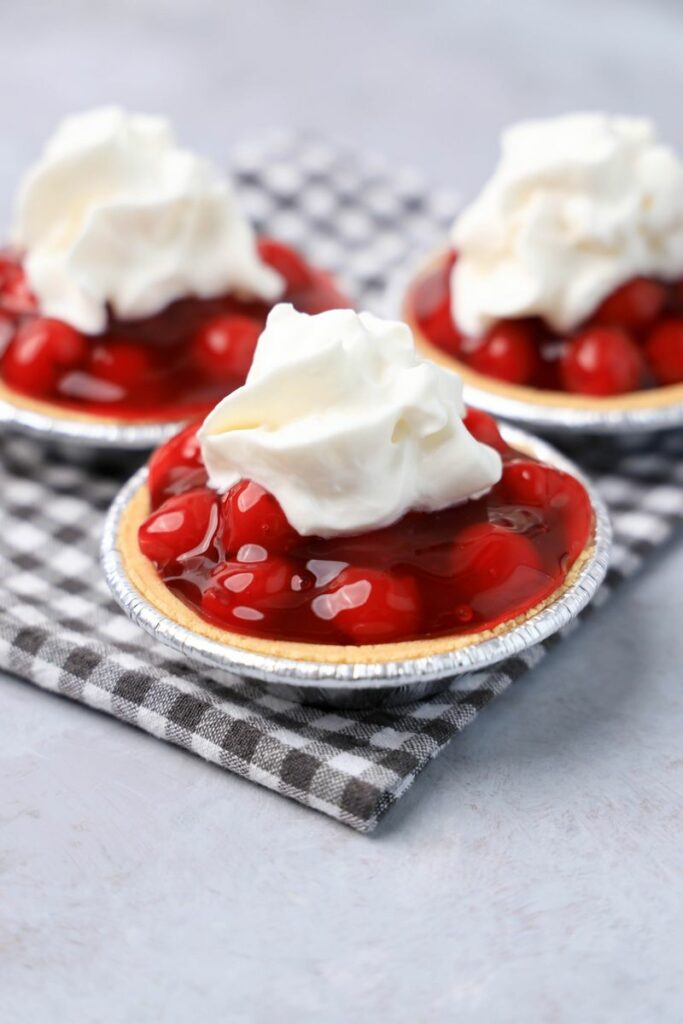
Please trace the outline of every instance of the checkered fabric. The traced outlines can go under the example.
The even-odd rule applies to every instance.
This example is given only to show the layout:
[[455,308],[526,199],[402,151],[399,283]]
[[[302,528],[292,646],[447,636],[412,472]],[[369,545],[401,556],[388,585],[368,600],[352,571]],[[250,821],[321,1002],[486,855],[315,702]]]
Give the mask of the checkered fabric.
[[[129,469],[98,464],[80,465],[62,461],[30,439],[8,435],[0,440],[0,667],[38,685],[103,711],[367,833],[435,755],[496,695],[543,657],[559,636],[494,669],[454,680],[447,693],[408,705],[373,710],[332,712],[306,707],[267,694],[261,685],[239,679],[227,690],[208,672],[198,671],[155,643],[124,617],[110,596],[98,566],[98,544],[104,512]],[[258,228],[300,245],[314,260],[335,270],[363,305],[378,306],[391,273],[439,240],[455,209],[455,197],[426,190],[416,175],[390,173],[381,163],[318,140],[278,135],[237,150],[236,179],[243,199]],[[601,440],[572,452],[593,475],[612,510],[616,534],[615,555],[601,601],[615,584],[638,568],[651,550],[665,541],[683,518],[683,431],[619,444]]]

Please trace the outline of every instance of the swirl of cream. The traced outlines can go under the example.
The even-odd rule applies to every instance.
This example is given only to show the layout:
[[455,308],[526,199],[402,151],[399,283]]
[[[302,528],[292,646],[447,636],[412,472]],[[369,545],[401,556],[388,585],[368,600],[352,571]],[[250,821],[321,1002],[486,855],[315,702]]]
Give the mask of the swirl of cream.
[[43,314],[60,319],[87,333],[96,334],[105,330],[109,307],[120,319],[137,319],[153,315],[175,300],[189,295],[207,299],[229,291],[273,301],[282,294],[283,282],[258,256],[253,230],[241,212],[229,181],[214,165],[177,145],[171,126],[164,118],[124,112],[109,106],[64,119],[50,139],[39,161],[29,170],[18,192],[12,243],[23,253],[25,270]]
[[451,237],[459,256],[452,273],[453,319],[465,334],[478,338],[497,320],[537,315],[558,331],[569,331],[582,322],[611,291],[637,274],[670,280],[683,274],[683,162],[656,138],[654,127],[646,120],[597,114],[574,114],[552,119],[518,123],[503,133],[501,160],[482,192],[457,218]]
[[198,434],[211,485],[223,493],[242,478],[252,479],[277,497],[291,525],[302,535],[335,536],[386,527],[410,511],[435,511],[487,492],[500,478],[502,469],[499,453],[474,439],[463,423],[462,383],[458,375],[418,357],[407,325],[348,310],[335,310],[311,316],[296,312],[291,305],[279,304],[271,311],[245,385],[225,398],[208,416]]

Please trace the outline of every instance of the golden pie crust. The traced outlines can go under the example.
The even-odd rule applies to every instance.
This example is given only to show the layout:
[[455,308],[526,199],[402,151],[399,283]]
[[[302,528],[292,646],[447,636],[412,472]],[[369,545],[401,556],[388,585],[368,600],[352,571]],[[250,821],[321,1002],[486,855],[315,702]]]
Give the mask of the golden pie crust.
[[554,601],[575,582],[587,561],[592,557],[595,546],[593,536],[570,570],[562,585],[546,599],[525,613],[494,628],[480,632],[375,645],[331,645],[261,638],[231,632],[210,624],[172,593],[158,574],[154,566],[141,552],[138,543],[138,529],[150,512],[150,497],[147,485],[143,484],[133,495],[121,514],[116,544],[127,578],[137,590],[153,607],[179,625],[209,640],[253,653],[299,661],[345,664],[377,664],[426,657],[467,648],[508,632],[529,619]]
[[[98,424],[122,426],[136,426],[162,422],[158,419],[158,415],[146,417],[142,416],[131,419],[127,419],[95,413],[84,412],[55,403],[34,399],[10,388],[0,379],[0,401],[4,401],[18,409],[36,413],[55,420],[80,422],[90,424]],[[163,422],[173,423],[185,417],[180,416]]]
[[[403,304],[402,319],[411,327],[417,349],[426,357],[434,362],[458,373],[467,386],[528,404],[564,409],[577,409],[594,412],[631,411],[642,409],[662,408],[683,404],[683,383],[641,390],[617,396],[601,398],[510,384],[476,372],[434,344],[423,334],[409,310],[407,297]],[[445,252],[440,252],[429,260],[413,279],[416,280],[443,260]]]

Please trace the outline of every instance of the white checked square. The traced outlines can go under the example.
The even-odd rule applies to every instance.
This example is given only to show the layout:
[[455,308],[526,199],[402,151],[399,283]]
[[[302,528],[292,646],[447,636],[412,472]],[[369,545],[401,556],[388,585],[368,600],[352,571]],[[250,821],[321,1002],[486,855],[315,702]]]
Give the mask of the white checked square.
[[318,729],[331,732],[342,732],[352,724],[349,720],[333,713],[328,713],[314,720],[311,724]]
[[630,575],[641,563],[641,558],[627,547],[615,542],[611,556],[611,565],[625,575]]
[[415,734],[411,733],[398,731],[390,727],[386,727],[372,736],[372,746],[389,749],[398,749]]
[[102,620],[99,625],[101,635],[115,641],[122,641],[127,643],[141,640],[141,633],[140,628],[124,616],[107,614],[106,616],[102,616]]
[[35,596],[45,591],[48,587],[47,581],[40,577],[28,572],[22,572],[12,576],[8,582],[8,586],[15,595],[26,597]]
[[85,581],[89,580],[86,574],[92,570],[92,558],[89,552],[80,549],[76,546],[69,546],[55,552],[51,560],[51,569],[70,577],[79,577]]
[[63,524],[67,524],[79,521],[83,516],[83,504],[82,499],[69,496],[58,496],[51,500],[45,511],[51,519],[59,522]]
[[411,707],[409,713],[411,717],[426,720],[433,720],[443,715],[451,707],[451,703],[437,703],[433,701],[428,701],[415,706]]
[[645,495],[643,504],[649,510],[667,515],[683,513],[683,491],[679,488],[671,486],[659,486]]
[[26,520],[16,522],[16,526],[12,529],[11,534],[6,540],[16,551],[23,552],[34,552],[49,539],[43,531]]
[[42,500],[44,493],[44,484],[36,481],[18,478],[12,482],[11,493],[12,503],[16,505],[26,505],[37,504],[39,499]]
[[82,480],[82,470],[75,466],[61,462],[59,463],[49,463],[43,469],[45,481],[52,487],[61,490],[68,488],[73,488],[77,489]]
[[261,706],[276,712],[285,712],[291,708],[291,702],[273,694],[267,693],[258,698]]
[[286,728],[278,728],[272,732],[272,736],[285,745],[296,749],[300,749],[309,745],[311,741],[308,737]]
[[54,598],[53,605],[55,609],[62,618],[88,618],[91,612],[91,603],[87,598],[82,596],[59,591]]
[[327,762],[328,765],[346,773],[350,775],[360,777],[368,768],[369,763],[367,759],[345,751],[331,757]]
[[614,525],[617,533],[638,540],[644,540],[653,543],[664,538],[669,530],[668,524],[655,516],[641,511],[617,513],[614,517]]
[[610,476],[601,477],[597,485],[600,492],[605,501],[617,502],[628,501],[633,495],[634,485],[632,481],[624,478]]
[[11,614],[14,619],[24,627],[29,626],[41,627],[47,624],[44,610],[33,605],[13,602],[11,609]]

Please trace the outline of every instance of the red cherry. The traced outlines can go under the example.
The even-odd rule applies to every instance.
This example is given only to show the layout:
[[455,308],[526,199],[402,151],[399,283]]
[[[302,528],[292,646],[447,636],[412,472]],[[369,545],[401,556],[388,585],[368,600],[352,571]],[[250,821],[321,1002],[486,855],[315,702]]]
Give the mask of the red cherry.
[[307,288],[313,284],[315,275],[312,269],[303,257],[290,247],[274,239],[265,237],[258,240],[258,250],[260,258],[285,279],[287,292],[295,292]]
[[459,531],[453,544],[451,564],[451,575],[458,604],[470,607],[479,617],[497,616],[515,603],[524,601],[526,597],[538,593],[540,577],[544,570],[539,552],[528,537],[498,524],[477,522]]
[[659,282],[643,277],[635,277],[615,290],[603,300],[591,319],[596,324],[612,325],[637,332],[650,326],[662,312],[667,299],[667,287]]
[[148,348],[129,341],[113,339],[99,342],[93,346],[87,371],[99,379],[118,385],[127,392],[135,390],[146,390],[149,382],[144,379],[154,368],[154,359],[152,353]]
[[249,371],[258,339],[263,328],[260,322],[249,317],[240,315],[220,315],[209,320],[196,333],[192,341],[192,350],[195,363],[208,375],[216,376],[221,379],[232,378],[244,379]]
[[558,478],[565,478],[566,474],[535,461],[522,458],[517,458],[506,465],[500,482],[496,487],[496,493],[507,503],[511,505],[531,506],[543,509],[549,507],[552,495],[557,484]]
[[683,319],[670,318],[657,324],[648,336],[645,351],[647,360],[658,383],[664,385],[669,385],[683,382]]
[[530,326],[520,321],[501,321],[489,331],[481,344],[470,354],[469,363],[476,372],[514,384],[523,385],[532,383],[539,370],[540,360],[534,333]]
[[327,590],[313,599],[311,607],[317,617],[340,631],[355,644],[384,643],[399,639],[406,639],[418,631],[420,619],[420,601],[418,588],[414,580],[407,576],[394,576],[379,570],[350,567],[341,571]]
[[549,522],[556,516],[563,523],[565,539],[568,549],[566,553],[571,561],[583,550],[590,534],[593,515],[589,499],[584,487],[576,478],[562,471],[531,460],[519,458],[505,465],[502,478],[496,488],[496,497],[514,507],[529,507],[539,509]]
[[209,552],[212,546],[218,523],[218,500],[215,493],[206,488],[197,489],[169,498],[145,520],[138,532],[139,545],[142,553],[160,569],[172,563]]
[[451,271],[456,259],[455,253],[451,253],[447,259],[437,267],[427,273],[419,282],[413,297],[413,314],[419,327],[429,340],[456,356],[461,352],[463,339],[453,320],[451,308],[450,281]]
[[496,487],[496,495],[511,505],[536,507],[550,514],[554,512],[562,511],[571,506],[589,505],[589,500],[584,487],[575,477],[563,471],[529,459],[518,458],[505,465],[500,483]]
[[[269,556],[258,560],[227,561],[219,564],[210,574],[208,584],[202,598],[202,609],[210,615],[236,627],[263,622],[275,614],[298,604],[300,594],[314,585],[313,577],[305,570],[299,570],[285,558],[278,556]],[[266,555],[265,551],[256,545],[250,545],[251,549]]]
[[468,407],[463,421],[468,431],[479,441],[490,446],[504,456],[509,454],[512,450],[505,442],[501,436],[496,421],[487,413],[478,409]]
[[194,423],[187,427],[156,450],[151,457],[148,466],[148,485],[153,510],[158,508],[167,498],[204,485],[207,481],[207,474],[201,456],[201,452],[197,434],[200,424]]
[[221,509],[221,539],[224,549],[228,552],[237,552],[243,545],[254,544],[262,545],[268,552],[282,551],[292,546],[299,539],[299,535],[289,523],[281,507],[274,496],[252,481],[242,480],[228,491],[223,499]]
[[44,318],[38,318],[20,328],[6,349],[2,361],[2,374],[8,386],[39,396],[48,395],[55,389],[62,375],[66,372],[77,369],[83,365],[88,357],[89,347],[83,335],[61,321]]
[[585,329],[573,339],[563,357],[561,367],[562,378],[566,389],[572,392],[597,396],[607,396],[620,394],[638,389],[645,370],[644,362],[639,348],[626,332],[618,328],[598,327]]

